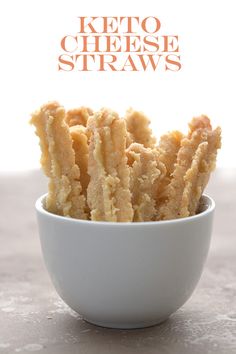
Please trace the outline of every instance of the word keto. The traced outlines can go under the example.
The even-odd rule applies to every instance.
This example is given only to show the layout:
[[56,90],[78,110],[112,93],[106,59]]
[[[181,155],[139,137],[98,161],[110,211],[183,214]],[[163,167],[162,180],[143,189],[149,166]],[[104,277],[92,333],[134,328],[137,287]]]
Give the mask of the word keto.
[[58,70],[63,71],[156,71],[157,69],[167,71],[179,71],[181,68],[178,40],[178,35],[161,35],[157,34],[161,27],[161,21],[156,17],[147,17],[143,18],[137,17],[78,17],[78,32],[74,34],[68,34],[61,39],[60,45],[63,52],[58,58]]

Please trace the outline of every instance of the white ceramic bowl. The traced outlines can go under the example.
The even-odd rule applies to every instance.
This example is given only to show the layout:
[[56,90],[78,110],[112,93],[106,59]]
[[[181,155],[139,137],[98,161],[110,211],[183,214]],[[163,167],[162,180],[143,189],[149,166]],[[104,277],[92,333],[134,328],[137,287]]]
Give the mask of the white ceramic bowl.
[[188,300],[200,278],[207,255],[210,242],[214,209],[215,205],[213,200],[206,195],[201,198],[202,212],[191,217],[175,220],[155,222],[123,223],[101,222],[86,221],[58,216],[47,212],[43,206],[45,195],[37,200],[36,205],[41,245],[46,266],[56,289],[61,298],[74,310],[83,316],[86,321],[102,326],[116,328],[140,328],[160,323],[166,319]]

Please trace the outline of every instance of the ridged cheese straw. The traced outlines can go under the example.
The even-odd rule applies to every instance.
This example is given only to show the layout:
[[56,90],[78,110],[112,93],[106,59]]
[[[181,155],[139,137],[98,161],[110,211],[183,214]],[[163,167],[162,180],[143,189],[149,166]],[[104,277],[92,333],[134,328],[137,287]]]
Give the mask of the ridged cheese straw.
[[67,111],[66,113],[65,120],[69,127],[76,125],[81,125],[85,127],[87,126],[87,123],[89,116],[93,114],[93,113],[92,109],[85,107],[79,107],[81,108],[72,109]]
[[85,211],[85,199],[82,193],[82,188],[80,182],[80,173],[79,168],[75,163],[75,154],[72,145],[72,141],[68,126],[67,125],[64,120],[65,116],[65,109],[56,102],[49,102],[41,107],[39,110],[32,115],[31,123],[36,127],[36,135],[39,135],[42,156],[41,157],[41,162],[44,172],[49,178],[49,188],[46,200],[46,209],[49,211],[60,215],[83,219],[87,218]]
[[161,136],[157,149],[159,153],[159,161],[160,161],[165,165],[166,169],[166,173],[164,177],[161,181],[160,183],[160,187],[158,189],[157,202],[158,204],[163,203],[166,197],[165,194],[166,186],[170,183],[171,179],[174,169],[177,158],[177,154],[180,148],[181,142],[183,138],[183,134],[181,132],[177,131],[171,131]]
[[78,166],[80,171],[80,180],[82,188],[83,193],[86,197],[87,193],[87,189],[89,182],[90,178],[88,174],[88,143],[87,130],[84,126],[80,125],[74,125],[69,128],[73,143],[73,149],[75,153],[75,162]]
[[130,187],[132,198],[132,204],[134,211],[134,217],[133,221],[150,221],[155,220],[157,212],[156,207],[156,197],[160,183],[164,176],[166,171],[166,169],[163,163],[159,161],[159,154],[156,149],[146,148],[141,144],[133,143],[128,148],[126,152],[128,157],[128,163],[130,167]]
[[126,141],[126,130],[125,121],[119,118],[117,114],[107,109],[103,109],[89,118],[88,123],[88,128],[90,135],[88,172],[90,176],[90,181],[88,187],[87,196],[88,204],[91,210],[91,220],[102,221],[109,221],[128,222],[133,220],[133,211],[131,203],[131,194],[129,188],[129,168],[127,164],[127,158],[125,153]]
[[183,193],[180,209],[180,217],[185,217],[193,215],[197,212],[199,201],[208,182],[210,177],[210,173],[215,169],[217,151],[221,146],[221,130],[219,127],[214,130],[208,134],[207,142],[201,143],[198,148],[195,154],[190,168],[187,172],[184,178],[185,183],[185,187]]
[[[158,219],[168,220],[192,215],[196,213],[200,197],[205,187],[207,181],[215,163],[218,148],[220,147],[220,128],[218,128],[213,132],[212,129],[209,118],[205,116],[201,116],[193,119],[189,125],[189,135],[181,140],[181,146],[178,152],[172,179],[166,188],[165,193],[166,198],[160,206],[158,212]],[[201,145],[202,143],[208,143],[203,145]]]
[[143,113],[138,111],[134,111],[133,109],[129,109],[126,113],[125,117],[128,134],[127,146],[128,146],[132,143],[136,143],[143,144],[145,148],[146,147],[152,148],[155,146],[156,142],[156,138],[153,136],[151,128],[149,127],[150,123],[150,121]]

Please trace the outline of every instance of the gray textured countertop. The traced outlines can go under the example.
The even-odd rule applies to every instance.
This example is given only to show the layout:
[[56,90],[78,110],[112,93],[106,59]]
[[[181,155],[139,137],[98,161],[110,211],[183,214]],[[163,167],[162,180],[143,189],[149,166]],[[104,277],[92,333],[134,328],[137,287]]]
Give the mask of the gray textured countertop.
[[210,251],[204,272],[197,288],[189,301],[168,320],[161,325],[140,330],[115,330],[96,327],[85,322],[62,302],[54,290],[42,260],[34,210],[34,203],[37,197],[46,191],[46,181],[39,171],[14,174],[0,174],[1,211],[0,219],[0,353],[22,353],[37,352],[55,354],[65,353],[70,354],[74,353],[91,354],[95,353],[108,354],[131,354],[135,353],[176,354],[214,353],[225,354],[236,353],[236,191],[236,171],[230,170],[218,170],[213,177],[207,192],[215,199],[217,207],[215,217],[213,237]]

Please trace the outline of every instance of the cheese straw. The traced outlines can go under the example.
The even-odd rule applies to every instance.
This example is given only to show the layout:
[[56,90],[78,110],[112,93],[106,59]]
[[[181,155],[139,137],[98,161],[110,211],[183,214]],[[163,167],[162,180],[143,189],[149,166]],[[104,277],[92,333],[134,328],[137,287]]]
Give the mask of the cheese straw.
[[88,187],[87,196],[88,204],[91,210],[91,220],[102,221],[109,221],[128,222],[133,220],[133,209],[131,203],[131,195],[129,187],[130,178],[129,177],[129,168],[127,164],[127,158],[125,153],[126,143],[126,130],[125,121],[119,118],[117,114],[107,109],[103,109],[89,118],[88,123],[88,128],[90,136],[89,153],[88,172],[90,176],[90,181]]
[[84,209],[86,205],[84,196],[82,194],[82,189],[80,181],[80,173],[79,168],[75,163],[75,154],[72,145],[72,140],[69,129],[64,120],[65,116],[65,109],[56,102],[49,102],[41,107],[39,110],[32,115],[31,123],[36,127],[36,135],[39,135],[42,155],[41,156],[41,163],[45,173],[50,178],[49,183],[48,194],[46,200],[46,209],[51,212],[61,215],[82,219],[88,219]]
[[220,146],[220,136],[221,132],[220,127],[213,131],[208,117],[204,116],[201,116],[193,119],[189,126],[189,135],[181,140],[181,146],[178,152],[176,162],[170,183],[166,187],[164,193],[166,198],[160,206],[158,212],[158,219],[166,220],[189,216],[196,213],[200,198],[208,180],[211,172],[214,169],[217,151]]
[[173,131],[165,134],[161,136],[160,141],[157,147],[157,149],[159,153],[159,161],[163,163],[166,168],[166,173],[163,179],[161,180],[159,190],[158,188],[157,202],[158,206],[161,202],[162,204],[166,197],[165,193],[166,189],[166,186],[170,183],[171,179],[174,169],[177,157],[177,154],[180,148],[181,141],[183,137],[182,133],[178,131]]
[[204,190],[210,178],[210,174],[215,168],[216,161],[217,151],[221,146],[221,130],[218,126],[216,129],[208,133],[207,142],[200,144],[195,154],[192,162],[191,167],[187,172],[184,179],[185,181],[185,186],[181,203],[180,208],[180,217],[184,217],[193,215],[197,212],[199,201]]
[[126,114],[125,118],[127,127],[128,135],[128,142],[127,146],[129,146],[132,142],[143,144],[145,148],[146,147],[150,147],[150,148],[154,147],[156,143],[156,139],[155,138],[152,134],[152,129],[148,126],[150,125],[150,121],[142,112],[134,111],[133,109],[129,109],[126,113]]
[[166,170],[165,165],[158,160],[159,154],[157,150],[155,149],[146,148],[142,145],[137,143],[132,143],[127,150],[128,162],[130,166],[130,187],[132,198],[132,203],[134,211],[134,217],[133,221],[148,221],[155,220],[156,214],[156,198],[160,182],[163,178],[165,174]]
[[72,109],[67,111],[66,113],[65,120],[69,127],[76,125],[81,125],[85,127],[86,127],[89,116],[93,114],[93,112],[90,108],[84,107],[79,107],[81,108]]
[[208,182],[211,173],[215,167],[217,151],[221,146],[221,131],[219,127],[213,130],[208,117],[203,115],[193,119],[189,124],[189,131],[186,136],[178,131],[172,131],[162,135],[158,145],[150,127],[150,120],[142,113],[129,108],[124,119],[119,118],[118,114],[108,109],[103,109],[94,113],[90,108],[82,107],[65,112],[64,108],[56,102],[48,102],[32,115],[31,123],[35,125],[37,134],[40,140],[41,154],[41,164],[45,173],[49,178],[48,194],[45,203],[45,207],[48,211],[59,215],[96,221],[125,222],[141,222],[167,220],[186,217],[194,215],[198,212],[200,199]]
[[80,180],[82,188],[83,193],[86,197],[87,193],[87,189],[90,178],[88,174],[88,143],[87,130],[84,126],[80,125],[74,125],[69,128],[73,143],[73,149],[75,153],[75,162],[78,166],[80,171]]

